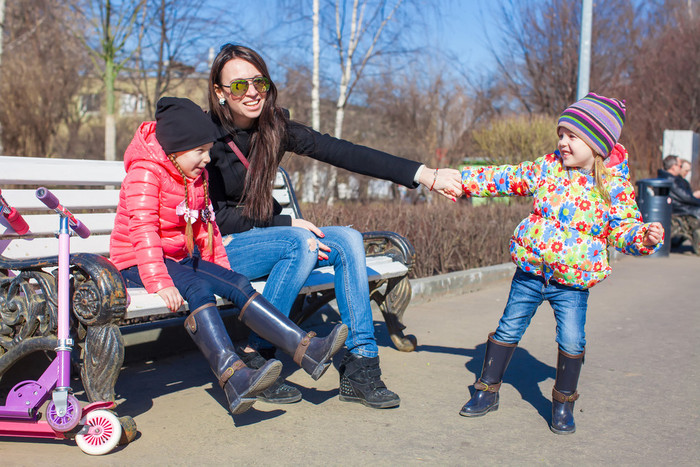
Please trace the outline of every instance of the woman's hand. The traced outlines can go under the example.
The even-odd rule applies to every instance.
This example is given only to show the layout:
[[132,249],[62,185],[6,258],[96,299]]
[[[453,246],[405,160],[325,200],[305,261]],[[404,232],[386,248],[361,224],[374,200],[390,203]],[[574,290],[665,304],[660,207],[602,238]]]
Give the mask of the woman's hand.
[[447,198],[454,201],[463,194],[461,175],[460,170],[446,168],[436,169],[431,169],[424,166],[419,178],[420,183],[430,190],[435,191]]
[[657,244],[663,239],[664,229],[661,223],[657,222],[652,222],[649,226],[643,238],[643,245],[647,247],[653,246]]
[[[292,219],[292,227],[299,227],[308,230],[318,237],[322,238],[325,236],[321,230],[316,226],[312,223],[306,220],[302,219]],[[325,252],[329,252],[332,250],[320,241],[316,239],[309,239],[309,251],[314,251],[318,246],[318,256],[319,260],[327,260],[328,256]]]
[[177,312],[182,305],[184,301],[177,288],[173,286],[159,290],[157,293],[164,301],[167,307],[171,312]]

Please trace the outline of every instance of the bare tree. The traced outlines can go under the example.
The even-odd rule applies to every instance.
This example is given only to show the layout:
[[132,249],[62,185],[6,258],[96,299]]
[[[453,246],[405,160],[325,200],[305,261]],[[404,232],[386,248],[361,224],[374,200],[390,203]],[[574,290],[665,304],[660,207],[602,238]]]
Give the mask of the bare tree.
[[129,70],[137,88],[144,97],[148,114],[153,115],[156,102],[171,89],[176,88],[189,76],[196,72],[198,65],[207,65],[205,53],[213,41],[211,23],[206,17],[206,0],[147,0],[146,6],[137,19],[139,34],[138,47],[133,56],[133,69]]
[[61,124],[76,105],[76,97],[82,86],[88,61],[82,48],[65,25],[77,21],[62,2],[55,0],[9,0],[6,4],[4,30],[5,45],[0,80],[0,123],[3,128],[4,149],[7,154],[45,156],[51,154],[51,143]]
[[621,89],[621,94],[625,96],[628,108],[626,128],[623,134],[632,135],[624,140],[636,158],[637,162],[634,168],[638,176],[655,175],[657,169],[661,167],[661,154],[659,150],[665,129],[691,130],[700,133],[700,62],[697,58],[700,47],[700,2],[689,3],[685,0],[664,0],[647,12],[647,30],[641,46],[633,58],[633,69],[629,76],[629,80]]
[[[504,39],[499,45],[491,47],[498,64],[498,76],[508,90],[512,99],[530,113],[558,114],[569,104],[576,100],[579,34],[581,22],[581,3],[567,0],[520,0],[503,0],[500,6],[500,24]],[[591,89],[601,93],[619,86],[625,78],[638,45],[641,29],[633,2],[629,0],[611,0],[595,3],[593,13]]]
[[[354,88],[361,78],[366,67],[371,59],[381,54],[382,50],[380,40],[387,26],[401,6],[404,0],[385,0],[374,2],[367,0],[353,0],[348,25],[347,1],[343,0],[335,0],[335,17],[334,46],[338,54],[338,60],[341,72],[338,90],[334,136],[341,139],[344,116],[344,111]],[[347,35],[347,26],[351,29]],[[359,46],[364,45],[364,50]]]
[[[335,113],[334,137],[342,138],[345,110],[354,89],[361,79],[370,62],[383,54],[400,53],[399,39],[401,21],[397,20],[397,13],[405,0],[340,0],[334,0],[334,28],[331,34],[331,41],[336,51],[340,74]],[[337,180],[337,170],[331,166],[328,171],[326,197],[328,205],[334,203]]]
[[146,0],[77,0],[73,5],[74,10],[83,18],[90,27],[75,30],[76,36],[80,38],[90,53],[96,70],[102,78],[105,90],[105,160],[116,160],[116,128],[115,105],[115,82],[119,73],[124,67],[136,48],[136,44],[129,44],[138,14],[145,6]]

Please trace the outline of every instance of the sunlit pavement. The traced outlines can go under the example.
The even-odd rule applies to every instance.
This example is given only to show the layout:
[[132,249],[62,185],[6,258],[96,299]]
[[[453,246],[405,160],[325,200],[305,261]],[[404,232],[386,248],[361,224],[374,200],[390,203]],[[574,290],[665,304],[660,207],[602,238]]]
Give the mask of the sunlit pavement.
[[[416,335],[419,345],[414,353],[402,353],[391,347],[379,312],[375,316],[384,381],[403,398],[399,409],[375,410],[337,400],[338,372],[331,368],[320,381],[312,381],[286,357],[282,358],[289,380],[305,394],[303,402],[287,406],[256,403],[253,409],[232,419],[223,406],[223,395],[200,354],[190,351],[163,359],[129,363],[116,384],[121,403],[119,413],[135,416],[140,435],[133,443],[97,460],[82,453],[74,443],[58,441],[18,441],[4,437],[0,443],[2,465],[26,465],[49,461],[58,465],[218,465],[364,465],[371,464],[482,465],[696,465],[700,456],[698,409],[700,403],[698,342],[700,303],[700,257],[674,253],[664,258],[626,258],[614,264],[612,276],[592,290],[589,304],[586,358],[579,384],[580,397],[575,406],[577,433],[558,437],[549,431],[550,401],[556,362],[555,324],[550,307],[542,306],[515,353],[501,388],[500,410],[471,420],[458,415],[480,370],[486,335],[496,328],[508,291],[508,279],[491,284],[484,290],[460,295],[445,295],[410,306],[405,315],[406,332]],[[322,325],[315,328],[321,334],[329,328]]]

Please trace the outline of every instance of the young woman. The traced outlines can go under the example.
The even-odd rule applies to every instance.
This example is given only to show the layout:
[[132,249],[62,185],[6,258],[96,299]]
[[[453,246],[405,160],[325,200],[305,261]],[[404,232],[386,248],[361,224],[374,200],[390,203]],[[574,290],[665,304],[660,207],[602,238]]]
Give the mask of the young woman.
[[[277,90],[264,61],[255,51],[243,46],[225,44],[212,64],[209,83],[209,102],[212,119],[221,128],[221,137],[216,141],[211,153],[212,160],[208,167],[211,176],[210,192],[228,255],[234,269],[252,279],[269,275],[263,295],[283,313],[289,314],[293,303],[312,270],[318,266],[331,265],[335,268],[335,287],[338,306],[342,321],[350,327],[346,343],[348,351],[340,366],[340,400],[360,403],[377,409],[399,406],[400,398],[382,383],[371,311],[363,241],[360,233],[348,227],[318,227],[307,221],[281,214],[281,208],[272,197],[272,182],[285,151],[303,155],[358,173],[388,180],[410,187],[417,187],[419,183],[451,199],[461,194],[460,172],[450,169],[429,169],[419,163],[321,134],[302,124],[289,120],[288,113],[277,105]],[[265,401],[281,403],[297,401],[302,397],[297,389],[281,383],[264,393]],[[275,354],[270,345],[254,338],[251,343],[266,358]],[[264,362],[257,354],[244,356],[254,367]],[[240,254],[253,250],[255,254]]]

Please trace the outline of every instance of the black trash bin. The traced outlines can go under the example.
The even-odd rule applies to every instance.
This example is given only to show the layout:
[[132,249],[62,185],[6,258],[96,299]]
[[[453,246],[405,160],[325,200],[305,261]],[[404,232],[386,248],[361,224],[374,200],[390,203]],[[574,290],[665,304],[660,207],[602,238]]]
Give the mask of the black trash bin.
[[671,211],[672,213],[671,199],[669,196],[672,184],[672,180],[661,178],[654,179],[643,179],[637,181],[637,203],[644,222],[660,222],[665,230],[664,245],[651,256],[668,256],[670,251],[671,241],[670,235],[671,229]]

